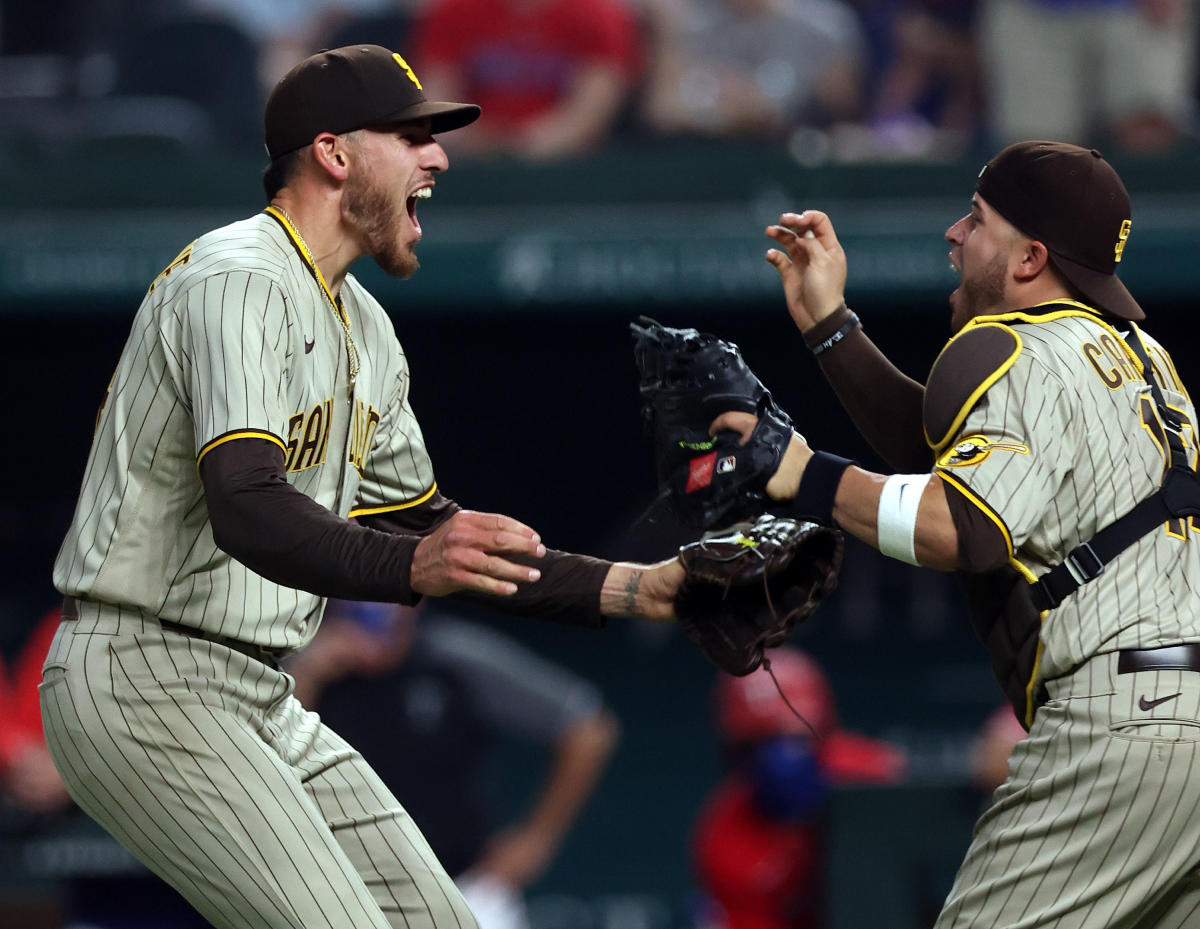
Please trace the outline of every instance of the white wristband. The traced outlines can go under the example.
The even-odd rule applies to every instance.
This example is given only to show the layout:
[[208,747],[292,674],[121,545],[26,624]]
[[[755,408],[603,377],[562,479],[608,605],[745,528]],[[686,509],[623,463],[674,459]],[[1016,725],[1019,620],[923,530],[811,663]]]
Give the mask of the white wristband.
[[915,553],[915,526],[921,498],[925,488],[931,478],[931,474],[896,474],[887,478],[880,496],[877,517],[878,548],[882,553],[913,565],[919,565]]

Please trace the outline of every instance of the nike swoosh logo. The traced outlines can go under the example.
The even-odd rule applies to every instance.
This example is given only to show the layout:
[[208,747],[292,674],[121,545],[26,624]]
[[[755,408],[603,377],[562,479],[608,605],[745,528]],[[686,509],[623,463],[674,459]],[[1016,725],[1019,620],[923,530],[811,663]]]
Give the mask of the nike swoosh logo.
[[1178,698],[1182,693],[1177,693],[1150,701],[1144,695],[1139,698],[1138,705],[1142,711],[1148,711],[1168,701]]
[[310,341],[305,339],[305,354],[311,353],[315,345],[315,340]]

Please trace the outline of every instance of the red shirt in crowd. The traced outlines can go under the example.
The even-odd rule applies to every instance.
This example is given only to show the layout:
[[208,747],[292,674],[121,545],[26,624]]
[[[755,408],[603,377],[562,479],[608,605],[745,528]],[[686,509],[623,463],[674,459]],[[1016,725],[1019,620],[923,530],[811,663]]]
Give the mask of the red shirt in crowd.
[[435,0],[418,23],[416,42],[418,68],[434,64],[454,69],[464,79],[463,96],[482,107],[481,125],[490,125],[494,131],[507,127],[517,129],[551,109],[565,95],[580,67],[603,64],[632,80],[640,69],[641,49],[636,19],[620,0]]

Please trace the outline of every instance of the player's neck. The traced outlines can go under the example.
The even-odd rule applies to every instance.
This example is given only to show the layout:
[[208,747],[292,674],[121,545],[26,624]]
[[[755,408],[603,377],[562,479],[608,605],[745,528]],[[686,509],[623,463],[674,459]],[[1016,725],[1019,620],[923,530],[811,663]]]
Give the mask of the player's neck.
[[328,286],[332,295],[336,298],[350,266],[361,254],[355,241],[347,235],[341,220],[338,201],[326,198],[307,198],[292,194],[288,188],[283,188],[271,202],[283,212],[304,244]]
[[990,312],[997,313],[1015,312],[1054,301],[1075,299],[1070,291],[1059,282],[1052,280],[1043,281],[1039,279],[1018,287],[1010,287],[1001,306]]

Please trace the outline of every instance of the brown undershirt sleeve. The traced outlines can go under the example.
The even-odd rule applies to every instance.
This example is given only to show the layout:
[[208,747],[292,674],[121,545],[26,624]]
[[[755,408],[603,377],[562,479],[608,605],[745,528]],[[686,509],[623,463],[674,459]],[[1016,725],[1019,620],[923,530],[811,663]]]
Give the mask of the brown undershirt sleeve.
[[570,625],[598,628],[605,626],[606,618],[600,613],[600,590],[613,562],[598,558],[548,549],[543,558],[505,556],[511,560],[536,567],[541,571],[541,577],[537,582],[519,585],[516,594],[502,597],[471,593],[455,593],[451,598],[481,605],[497,611]]
[[[577,626],[602,627],[606,621],[599,611],[601,586],[613,562],[591,557],[549,549],[542,558],[505,555],[505,559],[539,568],[542,576],[537,582],[520,584],[516,593],[507,597],[463,592],[452,595],[453,599],[479,604],[497,611]],[[358,518],[361,523],[386,532],[424,535],[435,529],[461,509],[460,505],[436,491],[428,500],[417,506]]]
[[420,536],[385,533],[342,519],[286,483],[283,450],[265,439],[245,438],[211,448],[199,465],[216,546],[260,575],[276,583],[328,597],[413,604],[419,597],[410,587],[411,561]]
[[[843,338],[817,357],[821,369],[861,434],[891,467],[901,473],[920,473],[929,471],[933,463],[932,453],[923,440],[922,408],[924,387],[896,368],[860,328],[856,327]],[[811,348],[828,338],[851,320],[850,312],[844,305],[804,334],[805,343]]]
[[[342,519],[286,483],[283,451],[268,440],[246,438],[216,446],[202,458],[200,469],[216,545],[249,568],[276,583],[325,596],[346,599],[415,603],[421,598],[410,586],[411,561],[422,536],[436,529],[460,509],[458,504],[437,492],[421,505],[358,518],[358,522]],[[507,597],[460,593],[454,597],[504,612],[580,626],[601,627],[606,622],[599,609],[601,587],[612,562],[550,549],[542,559],[506,557],[540,568],[540,581],[520,585],[517,593]]]

